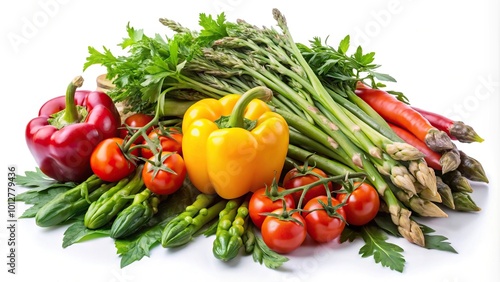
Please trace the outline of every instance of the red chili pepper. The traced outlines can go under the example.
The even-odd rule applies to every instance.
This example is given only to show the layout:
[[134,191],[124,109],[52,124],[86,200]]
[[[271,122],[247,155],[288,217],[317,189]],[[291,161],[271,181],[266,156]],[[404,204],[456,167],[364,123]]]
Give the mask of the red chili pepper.
[[439,152],[452,149],[454,144],[446,133],[441,131],[435,127],[419,113],[416,110],[412,109],[410,105],[406,104],[387,92],[379,89],[372,89],[360,83],[357,84],[356,94],[368,104],[388,122],[399,126],[409,131],[417,137],[421,141],[426,143],[432,150]]
[[437,170],[442,170],[442,167],[440,163],[441,154],[435,152],[428,147],[425,143],[420,140],[414,135],[408,131],[404,129],[393,124],[389,123],[389,125],[394,132],[402,139],[407,143],[411,145],[417,149],[425,155],[424,158],[428,165],[430,167]]
[[117,136],[119,127],[121,123],[119,113],[110,97],[104,92],[75,90],[83,84],[83,78],[79,76],[68,85],[66,95],[57,97],[48,101],[40,108],[38,117],[34,118],[27,124],[25,137],[29,149],[42,172],[54,179],[60,181],[72,181],[79,182],[88,178],[92,173],[90,166],[90,156],[97,144],[104,139]]
[[479,136],[471,126],[465,124],[461,121],[455,121],[448,118],[442,115],[432,112],[421,109],[420,108],[412,107],[415,110],[421,114],[425,118],[435,127],[442,131],[446,132],[451,139],[466,143],[479,142],[485,141]]

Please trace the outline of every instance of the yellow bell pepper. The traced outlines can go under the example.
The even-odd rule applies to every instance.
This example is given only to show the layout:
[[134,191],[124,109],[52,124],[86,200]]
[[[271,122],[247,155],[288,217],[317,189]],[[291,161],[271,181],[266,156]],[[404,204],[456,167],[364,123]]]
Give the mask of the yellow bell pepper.
[[279,177],[286,158],[289,141],[289,128],[283,117],[272,111],[263,100],[271,98],[272,92],[266,87],[256,87],[241,95],[233,94],[225,96],[219,100],[211,98],[201,100],[192,105],[185,113],[182,126],[183,138],[182,143],[183,155],[189,178],[195,187],[203,193],[208,194],[216,193],[223,198],[228,199],[237,198],[267,185],[271,185],[275,177]]

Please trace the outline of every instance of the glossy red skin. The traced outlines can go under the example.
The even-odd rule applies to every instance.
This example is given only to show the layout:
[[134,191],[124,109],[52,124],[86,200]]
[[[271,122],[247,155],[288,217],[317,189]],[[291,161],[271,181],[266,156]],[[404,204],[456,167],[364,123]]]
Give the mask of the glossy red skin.
[[130,175],[136,169],[136,165],[132,162],[128,160],[122,152],[119,146],[123,144],[123,139],[117,137],[109,138],[102,141],[97,145],[93,151],[90,159],[90,163],[93,173],[103,180],[110,182],[116,182]]
[[[273,201],[265,195],[266,188],[260,188],[253,193],[249,201],[249,211],[250,217],[255,226],[260,229],[266,217],[263,213],[269,213],[277,209],[283,208],[283,201],[279,200]],[[292,195],[286,195],[285,198],[285,203],[287,208],[295,208],[295,202],[293,199]],[[283,191],[286,190],[282,187],[278,187],[278,191]]]
[[[353,225],[360,226],[366,224],[372,220],[377,214],[379,210],[380,204],[380,199],[378,193],[375,188],[367,183],[362,183],[359,187],[354,190],[349,197],[346,202],[346,204],[343,208],[346,214],[346,220],[348,224]],[[348,194],[340,193],[335,197],[342,202],[347,195]],[[356,183],[353,185],[357,185],[360,183]]]
[[412,107],[412,108],[420,113],[425,118],[435,127],[440,130],[446,132],[449,137],[454,140],[458,139],[450,133],[450,130],[455,122],[455,121],[452,120],[442,115],[432,112],[424,110],[420,108]]
[[40,169],[48,176],[58,181],[64,182],[69,181],[82,182],[93,174],[90,165],[90,157],[93,150],[100,141],[117,135],[120,122],[120,116],[114,104],[109,96],[103,92],[89,91],[75,91],[75,104],[86,107],[88,113],[86,119],[79,123],[71,124],[59,129],[49,124],[48,120],[50,116],[65,108],[65,96],[59,96],[48,101],[39,109],[39,116],[31,120],[26,126],[25,137],[27,145]]
[[[124,139],[128,135],[130,136],[128,131],[125,126],[126,125],[133,128],[140,128],[146,125],[154,118],[153,116],[141,113],[134,113],[126,118],[120,129],[119,133],[119,137]],[[137,144],[141,144],[144,140],[145,139],[141,136],[140,136],[132,143]],[[153,127],[151,127],[146,130],[146,134],[149,134],[153,129]]]
[[[307,232],[311,238],[317,242],[322,243],[330,242],[339,236],[345,228],[345,222],[341,218],[329,215],[323,208],[320,201],[326,204],[328,200],[326,196],[319,196],[312,199],[303,207],[306,212],[303,213],[307,228]],[[336,212],[345,219],[346,214],[342,206],[335,210]],[[331,202],[333,206],[340,204],[340,202],[334,198],[331,198]]]
[[[302,245],[307,236],[307,224],[302,216],[297,212],[295,212],[290,215],[301,223],[289,220],[282,220],[273,216],[267,216],[262,225],[261,232],[264,243],[272,250],[278,253],[285,254],[290,253]],[[272,213],[281,214],[282,209],[273,210]]]
[[[319,180],[316,176],[308,174],[309,175],[301,175],[300,171],[296,168],[292,168],[284,177],[283,180],[283,186],[285,189],[289,189],[298,187],[310,184]],[[326,195],[326,190],[324,185],[320,184],[309,189],[305,195],[301,205],[304,205],[311,199],[322,195]],[[323,171],[317,168],[312,168],[313,172],[321,176],[326,178],[328,176]],[[296,192],[292,194],[296,204],[298,204],[301,196],[303,192]],[[329,190],[332,191],[335,189],[333,184],[330,181],[327,185]],[[334,185],[338,189],[338,185]]]
[[[163,164],[174,171],[176,173],[174,174],[170,172],[160,170],[153,178],[153,170],[151,170],[153,166],[151,163],[147,162],[145,164],[142,171],[142,176],[145,186],[152,192],[159,195],[169,195],[175,192],[181,188],[186,176],[187,172],[184,162],[183,158],[177,153],[173,153],[164,160]],[[169,154],[172,152],[162,152],[162,155]],[[154,156],[149,159],[154,161],[155,157]]]
[[[149,133],[148,136],[151,140],[159,139],[162,149],[162,151],[175,152],[182,156],[182,134],[178,131],[174,129],[171,129],[170,136],[159,135],[160,131],[159,129],[155,129]],[[153,156],[152,151],[146,148],[141,148],[141,157],[148,159]],[[147,146],[147,142],[144,140],[142,144]]]
[[359,97],[375,110],[382,118],[388,122],[399,126],[411,132],[421,140],[425,141],[427,135],[430,130],[436,128],[418,112],[406,104],[400,101],[394,96],[385,91],[378,89],[370,89],[366,87],[356,89],[355,93]]

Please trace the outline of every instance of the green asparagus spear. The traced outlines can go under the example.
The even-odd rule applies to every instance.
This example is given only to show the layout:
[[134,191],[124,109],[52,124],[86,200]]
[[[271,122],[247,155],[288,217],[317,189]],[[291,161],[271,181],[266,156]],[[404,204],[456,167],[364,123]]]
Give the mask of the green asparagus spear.
[[117,185],[107,191],[96,201],[92,203],[85,214],[84,221],[85,226],[90,229],[97,229],[107,224],[121,211],[125,208],[125,207],[132,199],[131,195],[135,195],[145,187],[141,176],[142,166],[139,166],[134,174],[128,178],[120,180]]
[[442,175],[441,177],[444,183],[446,183],[452,190],[453,191],[459,191],[469,193],[473,192],[472,186],[470,184],[467,178],[466,178],[457,170],[453,170]]
[[249,202],[245,199],[241,204],[241,199],[236,200],[232,200],[227,203],[226,207],[220,214],[217,233],[213,245],[213,253],[216,258],[224,261],[228,261],[236,257],[243,245],[242,237],[245,232],[245,227],[247,226],[249,214],[248,207]]
[[45,227],[54,226],[62,223],[73,217],[82,213],[89,207],[90,203],[94,201],[113,184],[104,184],[104,181],[93,175],[82,183],[67,191],[58,195],[39,209],[35,217],[36,223],[38,226]]
[[[170,221],[165,227],[162,234],[161,245],[166,248],[180,246],[186,244],[193,238],[194,234],[210,221],[215,218],[216,218],[220,211],[225,207],[227,200],[222,200],[216,195],[199,194],[191,206],[186,207],[185,211],[180,214]],[[219,199],[219,201],[213,205],[212,204]]]
[[244,250],[246,254],[251,254],[253,253],[256,242],[256,237],[253,231],[253,224],[248,222],[247,222],[246,226],[245,231],[242,236],[243,243],[244,247]]
[[457,169],[463,176],[472,181],[476,181],[488,183],[489,181],[483,168],[480,162],[464,153],[463,151],[459,151],[460,155],[461,162]]
[[437,176],[436,179],[437,186],[437,190],[442,200],[442,204],[449,208],[454,209],[455,209],[455,205],[453,199],[452,191],[450,187],[447,184],[442,181],[441,177]]
[[470,212],[471,211],[481,211],[480,207],[478,207],[471,197],[469,193],[461,191],[457,191],[459,192],[453,192],[452,194],[455,207],[455,210],[460,211]]
[[158,195],[154,194],[148,189],[144,189],[141,193],[136,194],[131,205],[127,207],[118,214],[111,227],[110,234],[110,238],[123,238],[132,234],[138,230],[154,216],[158,210],[158,205],[161,199]]

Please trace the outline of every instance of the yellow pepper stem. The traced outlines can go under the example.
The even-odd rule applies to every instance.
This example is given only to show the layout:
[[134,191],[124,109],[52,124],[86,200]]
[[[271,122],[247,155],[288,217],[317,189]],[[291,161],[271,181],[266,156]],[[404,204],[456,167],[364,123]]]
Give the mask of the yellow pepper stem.
[[231,128],[235,127],[244,128],[244,113],[247,106],[252,100],[256,99],[260,99],[267,102],[272,98],[272,91],[268,88],[263,86],[259,86],[251,89],[244,93],[241,97],[237,102],[234,107],[229,118],[227,125]]

